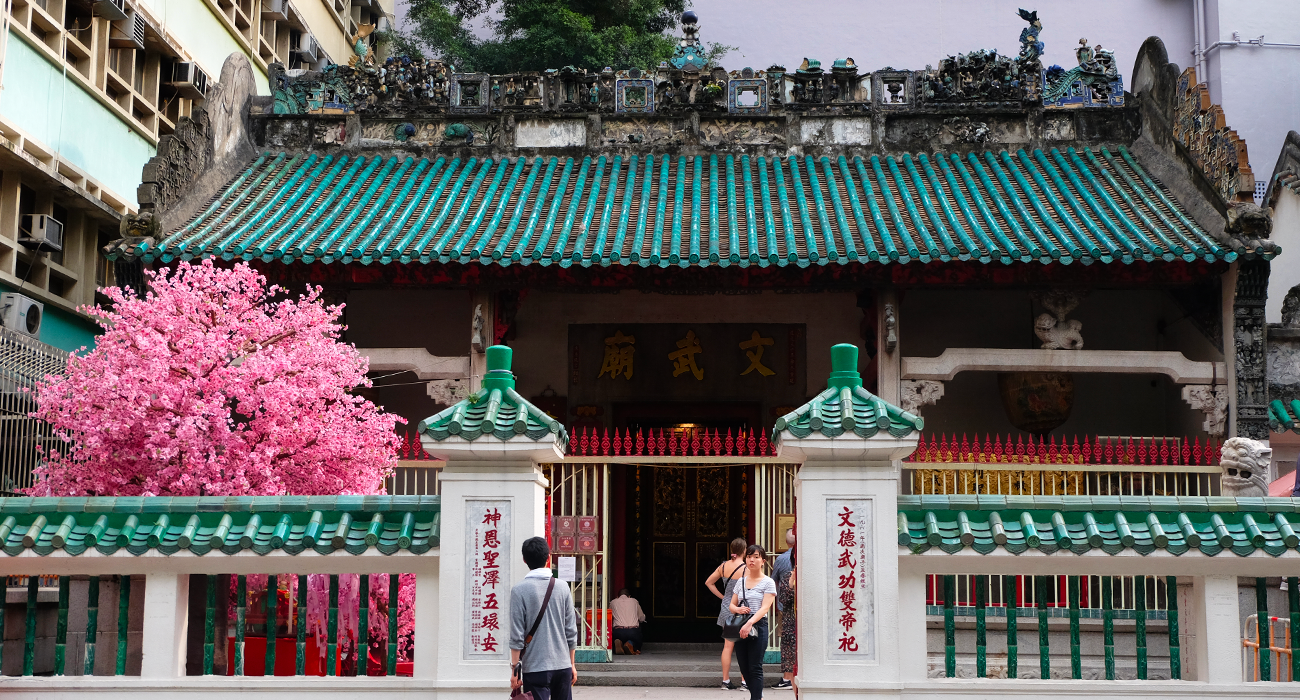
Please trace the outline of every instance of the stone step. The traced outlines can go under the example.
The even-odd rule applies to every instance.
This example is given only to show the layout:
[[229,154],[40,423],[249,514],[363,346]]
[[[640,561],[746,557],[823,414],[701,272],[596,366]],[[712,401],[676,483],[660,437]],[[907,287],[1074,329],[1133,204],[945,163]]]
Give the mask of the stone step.
[[[687,687],[709,688],[718,687],[721,682],[720,662],[721,644],[645,644],[641,656],[614,656],[611,663],[578,663],[579,685],[602,686]],[[781,679],[780,664],[765,664],[764,669],[765,685],[772,686]],[[731,679],[739,684],[742,675],[733,656]]]
[[[632,686],[717,688],[721,682],[720,672],[716,668],[708,671],[688,672],[673,670],[646,671],[621,668],[610,668],[599,670],[588,670],[587,666],[609,667],[613,664],[580,664],[579,669],[579,685],[594,686]],[[780,665],[767,665],[764,672],[765,680],[764,686],[771,687],[781,680]],[[731,679],[739,685],[741,676],[738,670],[732,670]]]

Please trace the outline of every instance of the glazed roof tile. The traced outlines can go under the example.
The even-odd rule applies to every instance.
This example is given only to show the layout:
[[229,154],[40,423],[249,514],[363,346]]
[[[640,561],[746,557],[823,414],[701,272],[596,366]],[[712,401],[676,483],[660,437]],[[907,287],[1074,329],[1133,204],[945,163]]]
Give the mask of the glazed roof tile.
[[134,240],[110,253],[166,262],[212,256],[228,260],[387,263],[463,263],[577,266],[802,266],[859,261],[1100,262],[1234,260],[1238,255],[1272,257],[1277,247],[1265,241],[1257,251],[1234,239],[1217,240],[1198,225],[1176,199],[1122,146],[1082,149],[888,155],[793,156],[782,158],[742,155],[593,154],[587,157],[483,158],[442,155],[419,159],[379,155],[267,152],[258,157],[189,222],[156,242]]
[[1276,432],[1283,432],[1290,430],[1300,434],[1300,400],[1294,399],[1286,401],[1275,399],[1269,403],[1268,412],[1268,417],[1272,430]]
[[935,548],[951,555],[967,548],[984,555],[1000,548],[1015,555],[1033,549],[1047,554],[1068,550],[1079,555],[1096,548],[1112,556],[1128,549],[1144,555],[1160,550],[1178,556],[1194,550],[1211,557],[1228,551],[1243,557],[1261,550],[1274,557],[1300,548],[1300,499],[1284,498],[1226,499],[1231,507],[1220,511],[1204,498],[1167,497],[1035,497],[1025,498],[978,496],[957,500],[952,496],[899,496],[898,543],[917,555]]
[[778,444],[783,432],[797,438],[805,438],[815,433],[832,438],[849,433],[861,438],[870,438],[883,430],[893,437],[904,437],[924,428],[923,419],[887,402],[864,389],[860,375],[857,370],[858,348],[850,344],[840,344],[832,347],[832,369],[827,388],[807,403],[777,420],[775,424],[773,442]]
[[502,440],[508,440],[521,435],[536,442],[554,434],[559,450],[567,449],[568,435],[564,427],[555,419],[520,395],[515,389],[515,383],[511,370],[512,350],[504,346],[492,346],[487,349],[487,370],[480,391],[420,422],[417,427],[417,432],[439,442],[455,436],[470,441],[489,435]]
[[267,497],[170,497],[0,498],[0,552],[13,557],[29,550],[43,556],[58,551],[77,556],[92,549],[107,555],[123,549],[136,556],[154,549],[168,556],[184,549],[199,556],[212,553],[235,554],[247,549],[261,555],[277,551],[295,555],[308,549],[324,555],[340,551],[358,555],[372,548],[386,555],[405,550],[419,555],[439,546],[440,498],[436,496],[276,496]]

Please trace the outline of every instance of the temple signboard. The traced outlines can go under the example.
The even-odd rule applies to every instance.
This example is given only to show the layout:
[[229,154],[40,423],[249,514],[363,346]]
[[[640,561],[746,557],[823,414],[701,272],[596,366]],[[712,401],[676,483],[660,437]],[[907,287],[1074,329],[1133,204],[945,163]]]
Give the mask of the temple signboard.
[[465,617],[463,655],[464,660],[501,660],[508,655],[510,570],[510,554],[513,550],[510,541],[510,500],[467,500],[465,530],[466,575],[463,613]]
[[805,328],[803,324],[739,323],[705,323],[697,324],[577,324],[569,326],[569,380],[568,403],[572,410],[584,409],[585,413],[570,418],[604,414],[612,405],[642,402],[751,402],[762,405],[762,424],[775,420],[770,411],[802,404],[806,399]]
[[874,661],[876,657],[874,617],[874,572],[872,512],[873,502],[869,499],[851,499],[829,498],[825,509],[827,541],[826,573],[829,586],[830,622],[826,627],[828,661]]

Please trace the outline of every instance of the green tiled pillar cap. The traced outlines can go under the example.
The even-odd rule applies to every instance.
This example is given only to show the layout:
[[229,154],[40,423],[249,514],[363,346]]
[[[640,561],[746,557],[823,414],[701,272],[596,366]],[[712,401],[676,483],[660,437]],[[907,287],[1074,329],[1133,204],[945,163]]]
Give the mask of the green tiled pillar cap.
[[828,386],[837,388],[848,387],[862,387],[862,381],[861,376],[857,369],[858,364],[859,348],[852,344],[843,343],[834,345],[831,349],[832,370],[828,382]]
[[511,370],[513,350],[507,346],[495,345],[489,347],[486,352],[486,362],[487,372],[484,378],[483,387],[488,390],[514,388],[515,384],[514,376]]

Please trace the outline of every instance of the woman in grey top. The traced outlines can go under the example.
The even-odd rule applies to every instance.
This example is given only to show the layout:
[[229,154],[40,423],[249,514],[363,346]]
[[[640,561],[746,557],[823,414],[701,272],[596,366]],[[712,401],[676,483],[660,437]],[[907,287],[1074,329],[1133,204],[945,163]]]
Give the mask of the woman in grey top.
[[776,586],[774,580],[764,574],[765,550],[760,545],[752,545],[746,550],[745,559],[746,572],[732,595],[730,611],[737,614],[749,615],[749,619],[740,630],[740,638],[735,645],[735,651],[742,675],[748,686],[751,700],[761,700],[763,693],[763,662],[768,640],[768,625],[766,617],[776,599]]
[[[724,623],[724,618],[729,612],[729,604],[737,582],[743,575],[744,564],[743,557],[747,542],[742,538],[736,538],[730,544],[730,559],[720,564],[706,580],[705,585],[721,602],[717,624],[721,627]],[[730,690],[738,688],[729,678],[733,648],[735,639],[724,639],[724,645],[721,657],[722,671],[722,688]],[[725,581],[724,589],[720,594],[715,584],[720,580]]]

